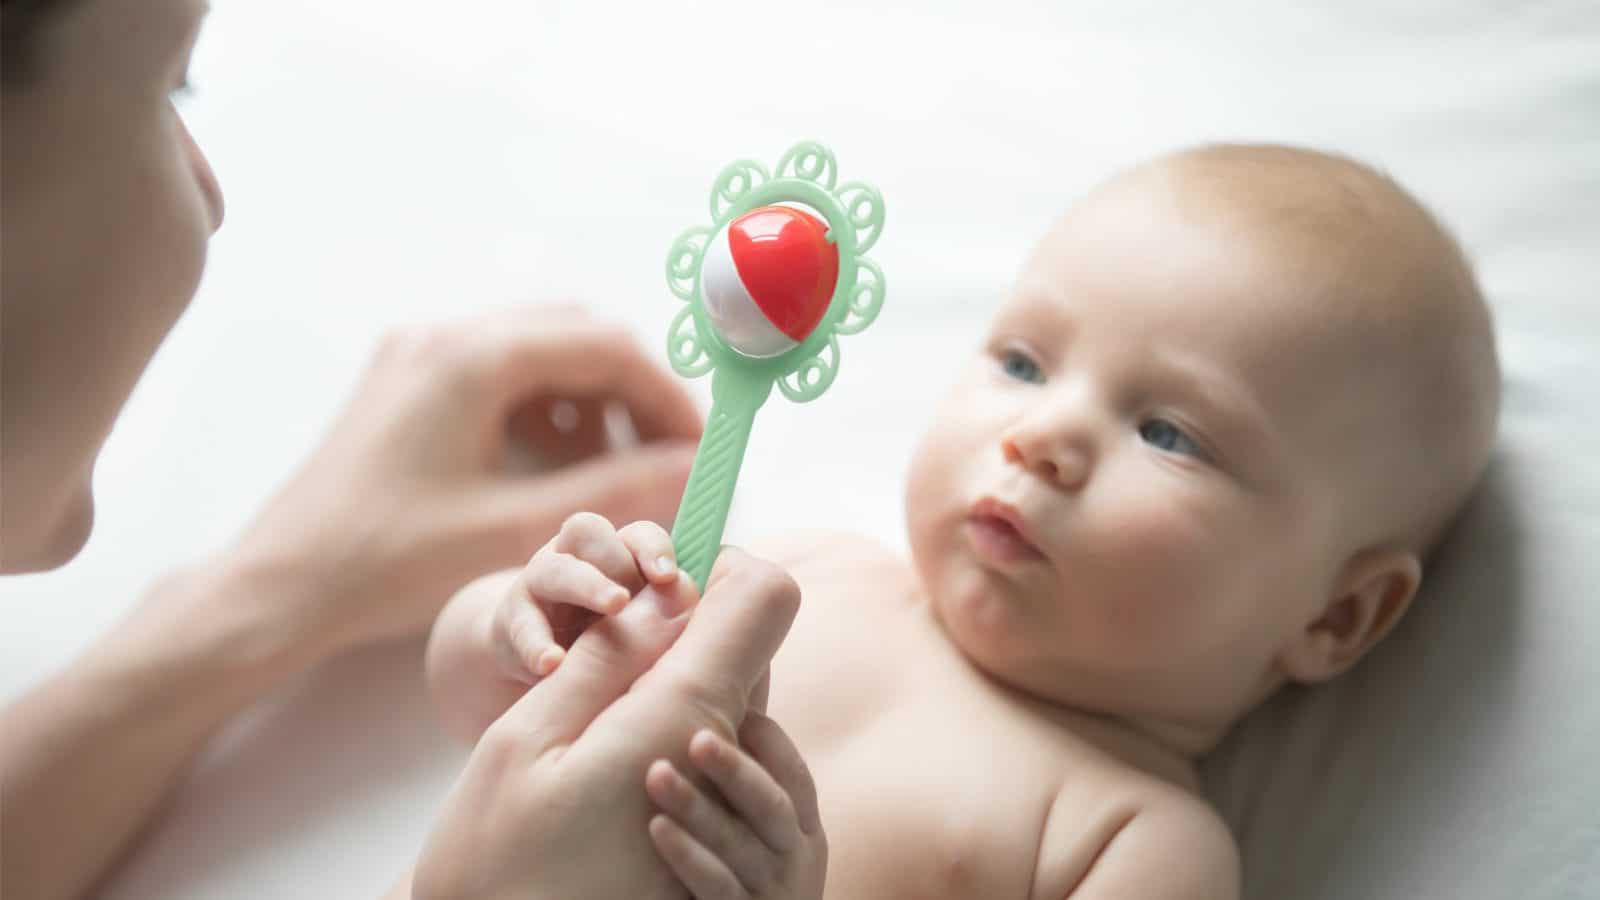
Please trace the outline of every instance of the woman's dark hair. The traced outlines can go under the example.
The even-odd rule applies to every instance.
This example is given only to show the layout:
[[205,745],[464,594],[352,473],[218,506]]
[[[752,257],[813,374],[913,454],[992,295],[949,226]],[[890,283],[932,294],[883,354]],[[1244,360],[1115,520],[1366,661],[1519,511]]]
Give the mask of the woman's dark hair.
[[80,0],[0,0],[0,84],[9,88],[25,82],[38,68],[42,32],[46,30],[51,21]]

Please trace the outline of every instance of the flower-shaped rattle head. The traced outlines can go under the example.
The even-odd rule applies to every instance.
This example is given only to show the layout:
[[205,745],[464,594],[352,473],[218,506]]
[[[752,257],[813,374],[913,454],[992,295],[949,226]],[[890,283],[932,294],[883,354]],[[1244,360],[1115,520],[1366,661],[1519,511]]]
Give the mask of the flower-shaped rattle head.
[[713,404],[672,534],[680,564],[703,589],[720,543],[753,417],[776,385],[785,396],[799,402],[815,399],[833,383],[839,364],[838,336],[856,333],[874,321],[884,300],[883,272],[866,255],[881,231],[885,207],[878,190],[862,182],[837,183],[833,153],[813,141],[792,147],[780,160],[774,177],[759,162],[738,161],[723,169],[711,191],[712,226],[689,229],[675,241],[666,261],[669,286],[683,304],[668,330],[668,356],[679,374],[693,378],[713,371]]

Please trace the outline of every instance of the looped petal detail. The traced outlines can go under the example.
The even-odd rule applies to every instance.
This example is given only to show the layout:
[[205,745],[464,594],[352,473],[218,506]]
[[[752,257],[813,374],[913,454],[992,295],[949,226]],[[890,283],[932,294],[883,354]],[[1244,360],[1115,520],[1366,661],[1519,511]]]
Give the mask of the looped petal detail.
[[771,179],[767,169],[759,163],[748,160],[739,160],[725,167],[714,182],[710,197],[710,208],[714,222],[719,226],[728,220],[743,198]]
[[834,190],[837,177],[837,163],[831,151],[816,141],[803,141],[787,151],[780,160],[775,171],[778,178],[791,177],[813,182],[830,192]]

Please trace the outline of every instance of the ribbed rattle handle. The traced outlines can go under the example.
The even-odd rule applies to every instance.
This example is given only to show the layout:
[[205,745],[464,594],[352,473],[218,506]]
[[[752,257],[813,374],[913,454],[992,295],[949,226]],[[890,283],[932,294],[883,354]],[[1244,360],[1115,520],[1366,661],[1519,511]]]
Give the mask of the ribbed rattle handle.
[[688,573],[702,592],[719,551],[740,469],[756,413],[770,392],[771,380],[739,378],[736,373],[718,369],[713,376],[713,402],[671,534],[679,566]]

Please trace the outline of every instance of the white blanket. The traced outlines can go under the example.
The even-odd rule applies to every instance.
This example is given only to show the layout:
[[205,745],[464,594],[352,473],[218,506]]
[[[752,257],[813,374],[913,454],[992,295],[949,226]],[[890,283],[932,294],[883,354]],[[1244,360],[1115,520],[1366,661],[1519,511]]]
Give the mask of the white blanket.
[[[903,544],[899,498],[908,447],[947,377],[946,359],[968,348],[1035,237],[1082,189],[1134,158],[1204,139],[1280,140],[1336,148],[1386,167],[1457,227],[1497,308],[1508,386],[1504,438],[1491,480],[1402,629],[1354,674],[1320,691],[1286,695],[1250,720],[1207,767],[1209,787],[1241,837],[1249,898],[1566,898],[1600,892],[1600,419],[1594,399],[1600,366],[1600,9],[1590,0],[1542,2],[1103,3],[637,3],[218,2],[199,50],[188,114],[229,195],[207,282],[119,423],[99,469],[99,529],[83,557],[64,572],[5,582],[0,694],[10,696],[78,651],[133,601],[138,584],[231,535],[329,424],[377,337],[390,324],[541,298],[582,298],[627,319],[656,347],[675,306],[661,276],[666,247],[679,230],[705,221],[711,177],[739,156],[771,162],[798,138],[832,145],[844,176],[878,183],[890,216],[875,256],[888,274],[888,305],[870,331],[845,339],[839,382],[814,405],[771,401],[758,418],[729,539],[798,526],[851,526]],[[114,898],[286,898],[378,895],[408,863],[464,754],[439,736],[422,701],[415,644],[345,658],[293,685],[228,732],[106,893]]]

